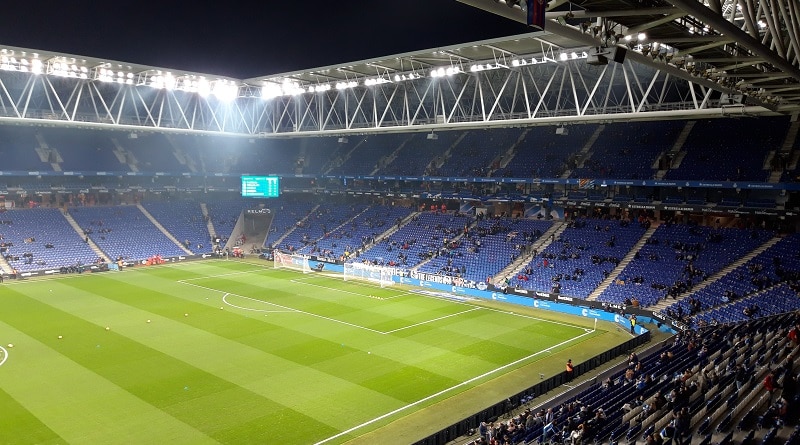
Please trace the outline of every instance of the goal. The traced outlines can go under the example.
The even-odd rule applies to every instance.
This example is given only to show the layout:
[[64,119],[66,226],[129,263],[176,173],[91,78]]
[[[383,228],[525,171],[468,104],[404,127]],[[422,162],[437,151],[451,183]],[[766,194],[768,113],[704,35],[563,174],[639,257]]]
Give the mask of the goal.
[[286,268],[295,270],[310,274],[311,270],[309,263],[308,258],[302,255],[284,253],[276,249],[273,252],[273,266],[275,269],[282,268]]
[[394,284],[392,277],[392,272],[390,268],[388,268],[361,263],[344,263],[344,273],[343,277],[345,281],[354,280],[360,280],[372,282],[378,284],[382,287],[390,286]]

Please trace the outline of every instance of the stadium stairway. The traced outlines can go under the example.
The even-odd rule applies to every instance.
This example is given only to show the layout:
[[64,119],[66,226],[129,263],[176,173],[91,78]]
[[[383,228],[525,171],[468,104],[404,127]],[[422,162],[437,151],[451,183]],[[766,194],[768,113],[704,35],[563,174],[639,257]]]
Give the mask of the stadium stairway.
[[383,168],[393,163],[397,159],[399,155],[407,144],[412,140],[413,136],[412,136],[405,139],[389,154],[384,157],[380,158],[374,167],[370,174],[375,176]]
[[[405,225],[411,221],[421,213],[417,211],[413,211],[401,221],[397,224],[392,225],[389,229],[375,237],[376,243],[380,242],[386,239]],[[374,243],[369,243],[365,245],[364,250],[368,250],[376,244]]]
[[92,239],[87,237],[84,233],[84,229],[77,223],[68,211],[61,212],[64,217],[77,233],[83,238],[87,240],[89,246],[92,250],[98,257],[103,259],[110,264],[111,260],[105,252],[100,249],[97,245]]
[[320,205],[316,205],[301,219],[275,241],[271,244],[275,246],[280,246],[284,239],[294,231],[298,226],[298,225],[303,223],[312,215],[317,211]]
[[587,300],[595,300],[611,285],[633,259],[636,253],[642,248],[658,227],[658,223],[654,222],[648,230],[646,230],[640,239],[630,250],[625,257],[621,259],[619,264],[613,269],[606,279],[601,282],[596,289],[591,292],[587,298]]
[[153,224],[171,241],[176,245],[180,247],[187,255],[193,255],[193,253],[182,244],[168,231],[158,221],[140,204],[136,204],[137,207],[148,220]]
[[[438,257],[431,257],[415,265],[411,270],[417,271],[423,266],[428,263],[437,258]],[[460,240],[465,236],[463,231],[456,236],[449,240],[449,242],[455,242]],[[478,221],[476,220],[469,224],[468,229],[471,230],[478,226]]]
[[757,248],[728,265],[709,277],[708,279],[696,285],[686,292],[678,296],[674,299],[670,299],[664,298],[657,304],[649,308],[656,312],[664,310],[673,304],[676,300],[680,300],[703,289],[742,265],[746,263],[777,243],[783,238],[776,236],[770,239]]
[[0,256],[0,267],[4,273],[10,273],[13,269],[3,256]]
[[[594,144],[601,135],[604,129],[605,129],[605,125],[599,125],[595,130],[591,137],[587,141],[579,152],[575,154],[579,161],[576,167],[580,168],[584,167],[585,161],[591,158],[593,153],[592,149]],[[572,173],[572,169],[568,168],[561,176],[561,178],[569,178]]]
[[495,161],[500,161],[499,165],[499,169],[493,169],[489,171],[490,176],[494,174],[497,170],[506,168],[509,163],[514,159],[517,153],[520,146],[525,139],[526,135],[530,132],[529,128],[523,131],[520,135],[508,149],[504,152],[500,154],[493,160],[491,165],[493,165]]
[[[672,158],[671,164],[669,165],[669,169],[678,167],[686,153],[686,152],[682,150],[684,144],[688,138],[696,122],[697,121],[688,121],[686,124],[670,150],[665,155]],[[654,179],[662,179],[668,171],[668,168],[664,170],[658,170]]]
[[210,237],[216,236],[216,231],[211,217],[210,217],[206,203],[200,203],[201,212],[203,216],[206,221],[209,234]]
[[131,172],[138,172],[139,170],[137,166],[138,162],[133,154],[124,148],[117,138],[111,138],[111,142],[113,143],[114,147],[113,153],[116,157],[119,162],[129,168]]
[[545,249],[551,242],[559,237],[568,226],[567,222],[563,221],[559,223],[555,223],[536,240],[530,247],[530,253],[526,255],[522,255],[494,276],[493,283],[498,286],[503,285],[505,277],[512,276],[516,276],[537,254]]
[[446,160],[453,156],[453,151],[463,140],[467,136],[468,132],[465,131],[461,133],[451,145],[447,149],[440,157],[438,160],[436,158],[430,162],[432,166],[437,170],[441,168],[444,164]]

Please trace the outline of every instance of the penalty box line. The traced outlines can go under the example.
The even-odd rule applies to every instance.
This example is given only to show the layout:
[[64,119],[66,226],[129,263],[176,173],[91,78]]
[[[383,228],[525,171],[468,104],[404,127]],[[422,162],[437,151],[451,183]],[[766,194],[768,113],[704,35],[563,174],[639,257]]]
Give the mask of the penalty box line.
[[[273,306],[284,310],[281,311],[267,311],[270,312],[299,313],[356,328],[383,335],[388,335],[397,332],[437,321],[477,310],[485,309],[477,306],[467,310],[424,321],[388,331],[382,331],[337,319],[301,310],[255,298],[245,296],[187,282],[180,282],[183,284],[215,292],[224,294],[222,298],[223,302],[233,307],[244,310],[255,311],[259,311],[255,309],[241,307],[230,303],[227,299],[229,295]],[[299,283],[303,285],[309,283]]]
[[[316,277],[309,277],[307,278],[290,279],[289,281],[294,283],[299,284],[321,288],[332,291],[358,296],[376,299],[379,300],[389,300],[401,297],[401,296],[412,295],[412,292],[404,292],[397,295],[392,296],[388,297],[377,297],[356,292],[326,286],[318,284],[309,283],[307,280],[313,279]],[[379,289],[379,287],[371,285],[367,283],[358,283],[359,286],[365,285]]]
[[314,445],[321,445],[330,441],[334,440],[389,417],[443,395],[487,377],[524,362],[544,353],[549,353],[553,350],[592,333],[590,332],[584,332],[584,333],[562,342],[499,367],[440,391],[408,404],[389,412],[322,440],[315,443]]
[[318,318],[352,327],[369,331],[375,333],[384,335],[387,333],[370,328],[320,315],[273,303],[258,299],[224,291],[192,283],[184,282],[183,284],[200,288],[214,292],[230,295],[266,304],[286,310],[288,312],[298,313]]

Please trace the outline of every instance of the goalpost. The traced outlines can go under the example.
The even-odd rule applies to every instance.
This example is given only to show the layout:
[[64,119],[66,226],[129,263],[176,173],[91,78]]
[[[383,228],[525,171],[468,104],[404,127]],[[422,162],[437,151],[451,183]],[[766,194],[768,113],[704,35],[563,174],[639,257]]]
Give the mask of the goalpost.
[[273,252],[273,265],[274,269],[282,268],[286,268],[299,271],[303,273],[310,273],[311,269],[309,263],[308,258],[302,255],[292,254],[287,254],[275,249]]
[[361,280],[379,284],[381,288],[393,285],[392,274],[391,269],[379,266],[374,266],[369,264],[357,263],[345,263],[343,277],[345,281],[354,280]]

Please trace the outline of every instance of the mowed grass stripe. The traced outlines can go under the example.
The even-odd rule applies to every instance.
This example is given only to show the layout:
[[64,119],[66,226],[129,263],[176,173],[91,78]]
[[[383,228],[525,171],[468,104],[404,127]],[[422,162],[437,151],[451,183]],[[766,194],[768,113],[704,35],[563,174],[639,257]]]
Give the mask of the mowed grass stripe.
[[[13,423],[2,429],[0,437],[10,436],[1,443],[40,443],[39,439],[29,441],[24,438],[43,433],[41,429],[27,430],[31,423],[23,421],[29,413],[62,439],[41,437],[41,442],[72,443],[154,443],[167,440],[171,443],[200,444],[216,442],[198,430],[154,407],[90,369],[71,359],[70,355],[105,356],[114,354],[103,347],[75,345],[74,341],[81,336],[75,325],[64,320],[59,325],[65,338],[60,341],[47,325],[53,320],[53,313],[47,307],[8,291],[3,299],[7,307],[13,308],[14,314],[4,313],[3,319],[12,323],[0,325],[5,338],[13,338],[15,346],[10,358],[0,369],[2,390],[17,402],[17,406],[5,406],[2,417],[6,419],[22,419],[21,423]],[[20,324],[23,329],[14,329]],[[20,412],[17,407],[25,408]]]
[[[160,333],[153,339],[142,338],[143,333],[123,331],[127,336],[276,401],[341,428],[352,426],[353,422],[368,420],[380,412],[392,410],[403,404],[405,400],[395,399],[375,389],[350,381],[346,376],[333,376],[311,369],[303,370],[308,379],[297,380],[298,366],[325,360],[331,356],[347,356],[364,352],[281,326],[271,325],[264,320],[247,319],[230,311],[224,311],[201,304],[194,304],[149,290],[136,289],[131,292],[136,298],[119,296],[119,291],[105,297],[143,310],[142,315],[134,318],[143,321],[153,300],[159,311],[164,310],[164,301],[171,300],[182,308],[189,308],[190,316],[175,315],[183,311],[169,310],[158,320],[147,326],[148,330],[161,327],[162,319],[199,329],[182,328]],[[346,394],[355,404],[344,411],[329,404],[319,404],[320,400],[332,399],[330,393]],[[131,308],[113,306],[108,309],[109,313],[119,313],[123,320],[131,317]],[[86,305],[103,306],[103,297],[86,299]],[[91,287],[107,288],[98,279],[91,280]],[[170,344],[157,344],[161,337],[170,337]],[[289,315],[288,326],[301,315]],[[254,348],[269,354],[254,355]],[[308,392],[310,387],[318,387],[320,392]],[[70,286],[81,285],[76,281],[69,281]]]
[[[80,365],[90,370],[151,405],[223,443],[241,443],[240,437],[255,434],[247,425],[260,422],[274,425],[274,419],[280,419],[314,435],[334,432],[337,430],[302,413],[189,364],[174,357],[120,335],[115,330],[108,332],[98,325],[29,298],[17,296],[21,314],[36,314],[37,318],[48,323],[31,323],[18,319],[16,324],[30,335],[42,342],[50,341],[61,353]],[[176,353],[196,342],[175,336],[186,329],[170,330],[165,328],[160,334],[162,344],[172,346]],[[260,432],[262,440],[292,441],[297,439],[297,432],[271,428]],[[71,295],[67,288],[56,288],[56,302],[72,299],[67,305],[75,304],[81,296]],[[111,321],[116,316],[125,317],[116,303],[106,315]],[[64,280],[70,284],[90,283],[97,286],[99,279],[90,280]],[[120,419],[123,425],[136,421],[136,410],[125,413],[132,416],[133,420]],[[64,340],[56,340],[57,335],[64,335]],[[187,337],[196,337],[198,332],[190,333]],[[96,306],[104,306],[100,300],[95,302]],[[147,323],[140,321],[143,331]],[[204,356],[198,353],[197,361]],[[65,393],[62,398],[71,397]]]
[[[410,329],[396,332],[391,335],[405,336],[413,342],[408,347],[402,348],[393,343],[388,347],[382,347],[387,339],[374,339],[372,349],[391,353],[399,362],[425,365],[414,359],[425,346],[438,348],[436,356],[448,356],[458,362],[482,362],[482,366],[470,367],[470,372],[451,367],[441,367],[441,363],[448,360],[434,360],[429,367],[422,367],[425,373],[447,373],[451,379],[464,380],[584,333],[582,328],[522,317],[504,312],[476,309],[471,306],[444,300],[412,295],[406,296],[401,300],[384,301],[365,298],[350,299],[349,304],[339,304],[326,299],[336,299],[340,295],[327,296],[321,295],[325,289],[316,289],[310,298],[314,301],[310,305],[305,303],[306,297],[298,298],[296,294],[292,300],[293,307],[302,308],[311,312],[355,324],[361,322],[369,325],[368,320],[376,318],[369,313],[374,309],[390,305],[402,314],[412,312],[417,316],[399,321]],[[281,292],[272,292],[262,287],[239,282],[234,285],[239,292],[262,295],[265,300],[275,301]],[[472,333],[454,332],[450,336],[443,333],[452,325],[458,325]],[[343,312],[359,305],[366,306],[368,310],[355,310],[366,319]],[[405,334],[421,332],[429,333],[425,342],[417,342],[417,337]],[[305,323],[316,325],[317,321],[301,319],[294,326],[299,329]],[[215,289],[227,289],[228,280],[221,284],[213,284]],[[424,322],[435,320],[430,325],[411,326],[420,320]],[[449,341],[450,348],[439,348],[438,345]],[[479,319],[486,319],[474,327],[473,322]],[[381,327],[381,324],[371,323],[370,328]],[[369,348],[369,344],[357,346],[362,349]],[[411,311],[401,309],[403,305],[410,307]],[[436,380],[425,375],[422,380]],[[219,281],[210,278],[198,281]],[[439,317],[459,314],[445,319]],[[421,308],[430,309],[427,314]],[[407,350],[409,354],[402,354],[402,350]],[[522,330],[531,328],[532,332]],[[346,377],[352,379],[352,373]]]
[[[17,443],[24,444],[61,444],[67,442],[22,405],[17,400],[1,388],[9,383],[3,383],[0,387],[0,412],[4,413],[0,417],[0,443],[7,444]],[[0,380],[6,381],[8,377],[0,368]]]
[[[226,332],[216,332],[214,327],[199,319],[205,312],[194,315],[199,310],[192,307],[192,316],[187,320],[178,319],[187,323],[198,323],[206,329],[223,336],[234,334],[237,341],[252,345],[268,353],[303,366],[311,366],[338,380],[348,381],[404,402],[408,402],[454,385],[471,376],[461,372],[457,379],[441,375],[434,371],[408,365],[391,358],[392,353],[387,357],[369,353],[369,348],[393,341],[391,337],[368,333],[364,335],[353,335],[357,329],[301,314],[286,314],[282,316],[267,318],[270,322],[281,323],[282,332],[270,331],[270,338],[242,338],[242,331],[246,331],[245,322],[237,319],[231,330]],[[400,384],[387,389],[376,383],[383,376],[402,375],[405,381],[408,375],[416,373],[419,381],[432,383],[427,385],[422,385],[406,394],[400,394],[399,390],[405,390]],[[136,299],[136,306],[149,307],[144,301],[151,299],[164,300],[167,296],[151,293]],[[368,394],[362,394],[362,404],[376,404]],[[390,405],[379,403],[388,408],[398,408],[398,404]],[[299,302],[304,298],[295,295],[294,300]],[[262,326],[267,321],[259,320],[257,326]],[[447,302],[432,301],[438,306]],[[323,334],[323,338],[315,336],[314,332]],[[394,348],[384,347],[385,351],[389,352]],[[439,353],[449,354],[450,350]],[[371,305],[375,300],[367,300]],[[317,380],[325,377],[317,375]],[[215,318],[222,315],[214,314]],[[258,289],[259,294],[264,289]]]
[[[508,347],[502,344],[490,345],[482,342],[481,347],[486,348],[485,355],[501,354],[487,361],[476,351],[470,350],[465,354],[458,353],[456,348],[464,348],[481,339],[460,335],[444,335],[436,328],[430,328],[431,338],[446,338],[459,339],[459,346],[449,349],[412,341],[400,345],[395,337],[381,338],[371,335],[354,337],[352,328],[327,324],[311,317],[280,316],[267,318],[272,322],[285,321],[284,328],[293,330],[294,334],[288,339],[283,338],[272,343],[283,347],[266,351],[311,367],[378,391],[390,391],[390,395],[409,402],[449,387],[569,338],[563,336],[552,342],[533,341],[537,336],[550,339],[543,330],[559,325],[529,319],[519,320],[520,325],[541,325],[539,332],[517,338],[517,345],[542,343],[542,348],[532,349],[521,346]],[[279,289],[286,287],[286,280],[276,279],[276,275],[294,278],[301,275],[290,272],[266,270],[255,272],[254,277],[247,274],[227,275],[191,280],[191,284],[200,283],[213,285],[219,294],[234,291],[276,301],[285,296],[286,306],[301,307],[304,301],[311,299],[313,304],[321,299],[324,304],[330,299],[347,298],[346,294],[334,291],[334,295],[323,296],[324,288],[316,288],[310,296],[286,292]],[[449,301],[411,295],[401,300],[414,312],[424,314],[420,308],[427,309],[446,308],[435,315],[458,313],[470,307]],[[372,353],[356,357],[339,355],[332,349],[331,340],[341,341],[363,353],[372,349]],[[350,304],[377,307],[384,305],[402,306],[394,300],[384,301],[355,296]],[[390,383],[390,390],[382,390],[385,382],[408,381],[408,375],[416,375],[418,384],[409,390],[402,384]],[[351,308],[346,305],[335,305],[334,313],[325,313],[326,316],[340,316]],[[494,311],[473,311],[477,313],[486,312],[489,317],[511,317],[516,320],[520,317]],[[327,332],[323,340],[309,340],[307,332]],[[509,320],[495,319],[494,331]],[[573,334],[579,335],[583,330],[568,327]],[[447,320],[446,324],[459,320],[463,315]],[[334,279],[322,280],[316,278],[314,282],[339,281]],[[423,356],[431,356],[426,362],[417,359]],[[412,328],[428,331],[425,326]],[[469,325],[470,318],[460,321]],[[451,366],[457,362],[464,366]],[[368,355],[367,362],[360,363]],[[298,286],[287,286],[298,290]]]
[[[342,430],[393,410],[535,352],[533,340],[542,341],[543,349],[559,342],[547,331],[556,325],[485,309],[459,313],[472,307],[445,300],[403,294],[402,289],[365,288],[362,292],[391,300],[378,300],[351,294],[360,287],[348,282],[262,268],[243,263],[215,261],[156,268],[143,268],[88,277],[75,287],[88,293],[78,300],[64,301],[78,317],[109,317],[121,312],[113,331],[259,394]],[[225,287],[287,301],[325,308],[333,301],[333,309],[346,318],[377,311],[388,317],[393,311],[408,317],[389,322],[405,328],[386,336],[303,314],[268,314],[219,308],[223,291],[211,291],[186,284],[222,281]],[[172,341],[168,344],[134,331],[124,333],[116,325],[137,314],[162,319],[171,328],[163,332]],[[274,429],[278,418],[242,420],[241,425],[268,425]],[[252,438],[236,424],[221,434]],[[300,286],[295,281],[308,279],[323,286]],[[502,349],[497,355],[483,354],[482,348]],[[443,314],[458,315],[426,323]],[[117,302],[120,306],[96,304],[100,301]],[[188,402],[180,407],[192,412],[192,403]],[[107,318],[91,318],[97,325]],[[414,320],[423,320],[423,324],[412,326]],[[207,364],[210,350],[214,360]],[[190,312],[190,317],[183,317],[184,310]],[[199,409],[213,410],[201,404]]]
[[[390,300],[371,299],[367,293],[356,295],[349,292],[340,292],[335,286],[339,280],[333,279],[325,279],[330,287],[321,285],[309,288],[300,284],[288,289],[283,286],[285,282],[265,277],[254,277],[249,281],[240,277],[236,280],[220,277],[192,281],[191,285],[202,286],[208,290],[214,290],[222,294],[229,293],[259,300],[285,308],[289,308],[384,332],[405,328],[412,325],[464,312],[472,308],[447,301],[410,295]],[[298,298],[298,294],[302,294],[302,298]]]
[[[346,303],[334,305],[333,313],[323,313],[332,318],[343,319],[349,322],[358,322],[357,317],[343,316],[345,308],[366,305],[370,311],[385,310],[388,316],[392,311],[401,314],[412,312],[423,316],[399,321],[413,327],[391,334],[406,337],[411,340],[411,344],[401,345],[394,341],[372,345],[373,353],[394,357],[396,361],[424,370],[420,380],[436,382],[444,381],[431,376],[430,373],[446,377],[452,381],[462,381],[491,370],[585,333],[583,328],[546,321],[501,311],[487,310],[471,311],[474,307],[449,301],[413,295],[404,295],[402,299],[392,300],[375,300],[333,291],[326,292],[328,281],[333,289],[339,281],[335,279],[315,278],[316,288],[309,298],[326,302],[331,299],[343,299]],[[278,294],[245,281],[229,282],[227,277],[196,280],[192,282],[226,281],[226,284],[214,284],[216,289],[236,288],[240,292],[246,292],[276,301]],[[330,307],[317,304],[313,307],[303,306],[306,295],[300,300],[295,294],[291,305],[319,311]],[[419,320],[431,320],[444,314],[458,316],[437,320],[430,325],[412,326],[412,322]],[[335,360],[327,372],[335,372],[342,364]],[[358,374],[348,373],[347,379],[357,378]],[[453,335],[447,335],[441,331],[451,329]],[[261,279],[261,284],[275,281]],[[547,358],[545,354],[535,360]],[[373,323],[371,327],[382,327]],[[371,347],[360,344],[360,348]],[[435,311],[425,313],[425,309]],[[444,309],[438,312],[434,308]],[[303,281],[312,280],[304,277]]]

